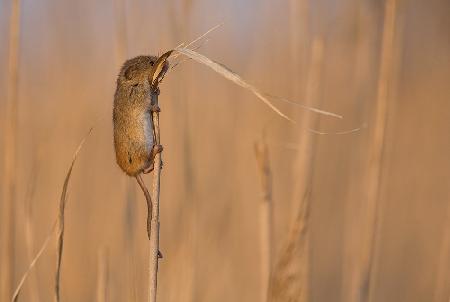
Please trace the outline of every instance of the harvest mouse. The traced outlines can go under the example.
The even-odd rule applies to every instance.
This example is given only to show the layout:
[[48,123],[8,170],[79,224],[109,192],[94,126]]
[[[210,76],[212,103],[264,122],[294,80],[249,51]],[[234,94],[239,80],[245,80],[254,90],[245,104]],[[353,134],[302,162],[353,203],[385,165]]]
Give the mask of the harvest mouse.
[[164,149],[157,143],[153,118],[153,112],[160,112],[157,102],[157,97],[153,104],[152,100],[159,95],[159,84],[162,80],[169,67],[167,60],[173,51],[169,51],[159,57],[153,56],[139,56],[126,61],[121,69],[117,81],[117,86],[114,98],[113,114],[114,144],[117,164],[127,175],[135,177],[146,195],[148,209],[147,222],[147,232],[150,240],[150,228],[152,216],[152,202],[147,190],[140,175],[142,173],[150,173],[153,169],[155,156]]
[[160,110],[156,105],[152,105],[151,100],[151,93],[159,93],[158,84],[170,66],[166,59],[170,54],[159,57],[153,56],[139,56],[126,61],[121,69],[117,81],[117,86],[114,98],[113,118],[114,136],[114,144],[117,164],[128,176],[136,176],[142,173],[148,173],[152,171],[153,167],[154,158],[156,154],[162,151],[162,145],[155,145],[154,129],[152,117],[152,113]]

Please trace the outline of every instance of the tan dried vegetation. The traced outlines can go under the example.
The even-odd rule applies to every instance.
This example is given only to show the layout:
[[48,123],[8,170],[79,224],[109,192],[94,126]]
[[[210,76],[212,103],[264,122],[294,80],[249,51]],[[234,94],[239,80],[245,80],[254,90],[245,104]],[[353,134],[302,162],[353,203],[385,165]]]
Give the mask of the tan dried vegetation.
[[[345,301],[356,302],[393,301],[450,301],[449,241],[450,141],[448,137],[450,113],[448,80],[450,76],[448,2],[439,0],[427,1],[285,1],[274,7],[271,2],[178,1],[129,3],[116,0],[107,7],[85,0],[55,5],[46,0],[38,5],[17,0],[1,3],[0,44],[0,57],[6,68],[0,77],[1,167],[0,301],[159,301]],[[145,232],[145,204],[137,186],[115,166],[111,140],[110,110],[116,72],[125,59],[139,54],[166,53],[172,66],[160,86],[161,123],[157,112],[153,117],[164,138],[164,154],[156,156],[154,175],[140,178],[139,184],[147,200],[153,199],[150,243]],[[64,167],[78,140],[92,123],[96,127],[80,142],[67,171]],[[226,21],[198,36],[199,28],[208,28],[219,20]],[[88,135],[90,139],[78,161],[78,155]],[[153,177],[150,193],[145,186],[148,177]]]

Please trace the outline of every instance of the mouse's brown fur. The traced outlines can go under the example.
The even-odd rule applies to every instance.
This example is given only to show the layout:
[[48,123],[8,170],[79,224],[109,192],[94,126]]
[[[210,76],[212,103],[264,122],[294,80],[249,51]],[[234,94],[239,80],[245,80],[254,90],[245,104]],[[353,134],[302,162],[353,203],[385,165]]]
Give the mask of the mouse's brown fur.
[[[155,56],[139,56],[125,62],[121,70],[117,80],[117,86],[114,99],[113,117],[114,135],[114,143],[116,154],[116,160],[121,169],[130,176],[135,176],[142,172],[149,171],[153,164],[154,155],[162,150],[161,146],[154,146],[151,97],[151,83],[154,70],[154,65],[158,58]],[[166,62],[163,69],[165,73],[168,68],[168,63]]]

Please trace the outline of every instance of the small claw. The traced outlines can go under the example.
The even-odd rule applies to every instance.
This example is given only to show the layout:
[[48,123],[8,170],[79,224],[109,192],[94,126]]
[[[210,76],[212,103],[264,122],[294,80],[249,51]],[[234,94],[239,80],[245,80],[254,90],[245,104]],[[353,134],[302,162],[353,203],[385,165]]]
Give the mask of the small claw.
[[150,110],[150,112],[161,112],[161,110],[159,106],[155,104],[153,105],[151,105]]
[[155,155],[162,152],[163,150],[163,146],[161,145],[154,145],[151,152],[153,156],[153,159]]

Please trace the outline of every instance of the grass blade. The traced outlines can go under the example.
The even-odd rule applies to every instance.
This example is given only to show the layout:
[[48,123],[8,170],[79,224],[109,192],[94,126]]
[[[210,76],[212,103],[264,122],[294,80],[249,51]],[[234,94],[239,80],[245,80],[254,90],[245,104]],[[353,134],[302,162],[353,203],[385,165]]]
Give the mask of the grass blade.
[[29,274],[43,253],[46,249],[54,232],[58,229],[58,242],[57,265],[56,281],[55,290],[55,298],[56,296],[59,302],[59,286],[60,268],[62,255],[63,237],[63,229],[64,210],[66,203],[67,188],[69,183],[71,174],[76,160],[86,140],[91,133],[93,129],[91,128],[86,136],[82,140],[78,146],[73,156],[71,164],[66,175],[60,199],[60,211],[59,215],[57,219],[54,223],[48,235],[40,249],[34,258],[31,262],[26,271],[23,275],[11,299],[12,302],[16,302],[19,296],[21,290]]
[[214,61],[203,55],[192,50],[184,48],[175,48],[175,52],[176,51],[200,63],[209,67],[216,72],[220,74],[227,79],[246,89],[251,91],[254,94],[275,112],[282,117],[294,123],[296,123],[293,120],[283,113],[274,105],[271,102],[265,95],[266,94],[262,92],[242,79],[239,75],[235,73],[223,65]]

